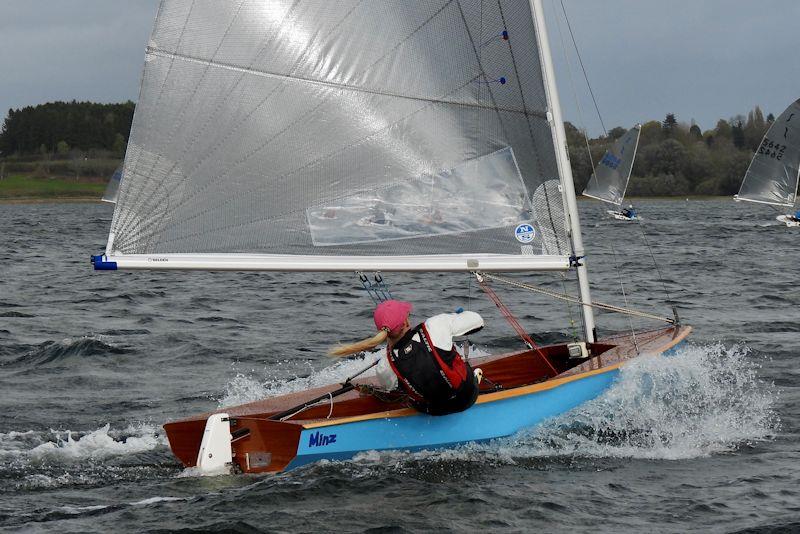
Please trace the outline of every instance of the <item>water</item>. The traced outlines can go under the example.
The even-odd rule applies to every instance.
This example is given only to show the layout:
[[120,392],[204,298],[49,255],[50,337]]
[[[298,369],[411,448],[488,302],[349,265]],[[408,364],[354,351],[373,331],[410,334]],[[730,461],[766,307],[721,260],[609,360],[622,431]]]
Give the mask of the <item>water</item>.
[[[513,531],[788,532],[800,530],[800,375],[795,364],[800,344],[800,234],[775,224],[769,209],[726,201],[642,201],[649,241],[684,321],[696,327],[690,344],[673,358],[644,358],[625,368],[618,383],[601,398],[538,428],[498,442],[433,453],[367,452],[348,462],[324,462],[281,475],[198,477],[183,469],[170,453],[160,424],[170,419],[336,380],[359,368],[360,362],[333,362],[321,354],[331,343],[362,337],[370,331],[370,305],[353,276],[213,273],[94,273],[87,256],[103,250],[112,207],[98,204],[0,205],[0,414],[0,529],[11,531],[235,531],[451,531],[504,530]],[[621,304],[620,280],[632,306],[668,315],[663,289],[638,226],[602,220],[596,203],[582,203],[595,298]],[[466,275],[389,276],[395,295],[417,302],[417,318],[465,305],[484,314],[489,327],[472,340],[487,351],[519,346],[511,330]],[[567,330],[577,310],[495,285],[500,295],[532,331]],[[627,318],[605,315],[598,318],[602,333],[631,327]],[[559,290],[564,282],[555,274],[527,278]]]

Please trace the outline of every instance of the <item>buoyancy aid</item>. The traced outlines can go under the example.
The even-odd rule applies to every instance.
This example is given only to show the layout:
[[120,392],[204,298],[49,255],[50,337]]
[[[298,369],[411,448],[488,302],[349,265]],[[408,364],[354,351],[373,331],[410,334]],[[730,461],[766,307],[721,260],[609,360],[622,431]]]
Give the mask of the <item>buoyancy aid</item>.
[[389,349],[388,361],[401,386],[411,398],[417,409],[435,415],[441,415],[465,410],[475,402],[478,394],[478,384],[471,368],[463,359],[453,346],[447,351],[435,346],[424,323],[410,330]]

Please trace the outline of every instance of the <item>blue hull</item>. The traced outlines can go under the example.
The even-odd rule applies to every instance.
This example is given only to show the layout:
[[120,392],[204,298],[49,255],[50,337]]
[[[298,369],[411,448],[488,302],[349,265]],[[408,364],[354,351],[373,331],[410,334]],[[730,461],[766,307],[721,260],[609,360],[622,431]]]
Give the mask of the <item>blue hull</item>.
[[474,441],[484,441],[511,435],[523,429],[533,427],[546,419],[566,412],[589,400],[596,398],[611,385],[618,374],[618,368],[590,376],[546,390],[496,401],[477,404],[468,410],[460,413],[436,417],[423,414],[394,418],[384,418],[306,429],[301,433],[297,456],[286,468],[291,469],[323,459],[348,459],[362,451],[396,449],[409,451],[447,447]]
[[[463,443],[485,441],[512,435],[524,429],[533,427],[547,419],[564,413],[598,396],[610,387],[619,374],[619,368],[612,368],[604,372],[585,376],[552,388],[494,401],[478,403],[468,410],[460,413],[436,417],[423,414],[393,418],[382,418],[303,429],[301,434],[296,457],[285,469],[292,469],[324,459],[335,460],[348,459],[363,451],[396,449],[411,451],[455,446]],[[672,353],[680,347],[681,343],[662,354]]]

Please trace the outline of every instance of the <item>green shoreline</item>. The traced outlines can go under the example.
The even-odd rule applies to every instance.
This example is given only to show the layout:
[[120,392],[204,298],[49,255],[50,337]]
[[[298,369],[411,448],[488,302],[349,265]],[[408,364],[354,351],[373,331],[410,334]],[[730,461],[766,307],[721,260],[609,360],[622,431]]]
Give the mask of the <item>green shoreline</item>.
[[22,174],[13,174],[0,179],[0,202],[11,203],[90,201],[100,201],[106,189],[106,180],[95,178],[76,179],[71,177],[62,177],[36,178]]
[[[0,204],[58,203],[91,202],[100,202],[106,187],[106,180],[96,177],[77,180],[71,177],[58,176],[48,177],[36,177],[18,173],[7,176],[0,181]],[[634,203],[642,201],[665,200],[677,201],[694,200],[718,200],[731,198],[726,196],[692,195],[663,196],[643,197],[631,196],[625,200]],[[596,200],[579,196],[578,200],[582,202],[600,202]]]
[[102,199],[99,197],[12,197],[0,197],[0,205],[25,204],[41,204],[54,203],[58,204],[62,203],[66,204],[71,203],[101,203]]

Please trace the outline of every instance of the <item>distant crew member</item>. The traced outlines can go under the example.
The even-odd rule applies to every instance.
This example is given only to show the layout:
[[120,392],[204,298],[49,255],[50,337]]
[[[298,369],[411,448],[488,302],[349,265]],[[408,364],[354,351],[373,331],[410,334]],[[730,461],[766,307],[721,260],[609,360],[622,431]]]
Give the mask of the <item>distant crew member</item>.
[[795,221],[800,222],[800,209],[796,211],[793,217]]
[[633,206],[629,204],[629,206],[621,211],[622,215],[630,219],[632,219],[636,217],[636,212]]
[[484,321],[478,313],[468,311],[439,314],[412,328],[409,318],[412,307],[411,303],[395,300],[388,300],[379,304],[374,311],[374,322],[379,332],[374,336],[358,342],[333,348],[330,353],[336,356],[345,356],[373,349],[382,343],[387,341],[387,349],[377,366],[377,377],[382,387],[387,391],[402,389],[411,399],[414,407],[419,411],[433,415],[443,415],[464,411],[474,404],[478,396],[482,373],[480,369],[472,369],[456,350],[452,337],[474,333],[484,327]]

